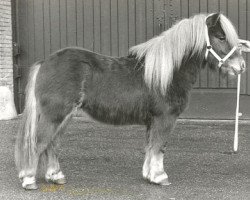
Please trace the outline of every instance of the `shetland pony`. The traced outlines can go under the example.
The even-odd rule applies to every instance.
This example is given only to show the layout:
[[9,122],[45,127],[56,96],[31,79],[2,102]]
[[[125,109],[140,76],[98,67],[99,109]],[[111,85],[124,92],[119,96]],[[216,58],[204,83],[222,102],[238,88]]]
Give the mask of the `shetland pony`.
[[195,82],[200,67],[208,63],[210,68],[214,69],[218,68],[225,74],[239,74],[245,70],[245,62],[240,52],[249,50],[249,42],[241,40],[241,46],[236,32],[230,21],[223,14],[217,14],[206,15],[200,14],[188,19],[181,20],[168,30],[146,42],[131,48],[128,56],[118,58],[101,55],[81,48],[66,48],[58,51],[43,61],[37,62],[32,66],[26,90],[26,104],[20,128],[16,139],[15,158],[20,180],[24,189],[38,189],[35,178],[40,156],[45,155],[47,159],[47,170],[45,176],[46,180],[56,184],[63,184],[67,182],[61,170],[54,147],[56,139],[62,132],[76,109],[81,109],[98,121],[119,125],[124,124],[138,124],[145,125],[147,129],[146,140],[147,141],[145,159],[142,171],[143,177],[150,182],[162,185],[169,185],[168,176],[163,167],[163,159],[168,136],[173,129],[177,118],[183,112],[187,105],[189,97],[189,92]]

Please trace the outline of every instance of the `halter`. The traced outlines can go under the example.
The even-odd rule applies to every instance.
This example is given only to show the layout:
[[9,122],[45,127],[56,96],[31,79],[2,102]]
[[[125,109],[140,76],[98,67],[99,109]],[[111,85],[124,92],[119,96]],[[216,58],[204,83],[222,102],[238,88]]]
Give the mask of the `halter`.
[[219,61],[218,67],[220,68],[225,61],[232,55],[237,48],[235,45],[228,54],[223,58],[220,57],[213,49],[210,43],[210,42],[208,34],[208,29],[206,25],[205,36],[206,42],[207,44],[205,56],[205,58],[206,60],[209,52]]

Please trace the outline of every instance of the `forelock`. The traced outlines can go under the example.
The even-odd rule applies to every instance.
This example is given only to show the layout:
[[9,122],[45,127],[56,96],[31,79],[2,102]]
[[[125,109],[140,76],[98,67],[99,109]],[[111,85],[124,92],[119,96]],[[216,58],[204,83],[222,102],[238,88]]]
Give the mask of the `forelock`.
[[222,14],[220,16],[220,21],[221,27],[223,30],[225,34],[226,38],[226,39],[232,47],[233,46],[237,46],[239,38],[238,39],[238,35],[237,32],[235,28],[229,19]]

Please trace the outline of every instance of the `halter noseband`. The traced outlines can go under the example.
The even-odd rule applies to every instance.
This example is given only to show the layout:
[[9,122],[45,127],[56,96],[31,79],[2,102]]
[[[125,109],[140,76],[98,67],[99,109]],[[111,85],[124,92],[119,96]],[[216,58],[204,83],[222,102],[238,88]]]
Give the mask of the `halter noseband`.
[[220,57],[213,49],[210,43],[208,32],[208,29],[206,25],[205,36],[206,42],[207,44],[205,56],[205,58],[206,60],[209,52],[219,61],[218,67],[220,68],[225,61],[232,55],[237,48],[235,45],[228,54],[223,58]]

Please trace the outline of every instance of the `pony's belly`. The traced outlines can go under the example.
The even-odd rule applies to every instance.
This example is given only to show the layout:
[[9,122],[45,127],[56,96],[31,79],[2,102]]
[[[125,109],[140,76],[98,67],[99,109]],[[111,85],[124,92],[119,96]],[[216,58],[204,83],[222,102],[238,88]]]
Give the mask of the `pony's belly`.
[[131,110],[124,108],[125,109],[120,109],[109,107],[102,107],[96,108],[88,106],[84,106],[86,107],[82,108],[84,112],[88,114],[89,116],[95,120],[106,123],[110,124],[119,125],[139,124],[147,124],[150,120],[150,114],[148,114],[146,110]]

